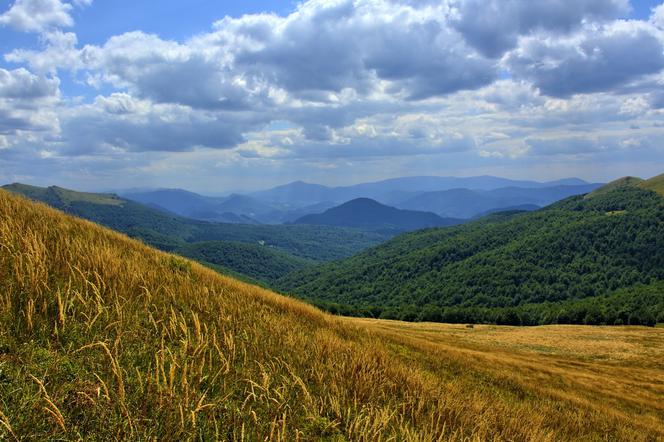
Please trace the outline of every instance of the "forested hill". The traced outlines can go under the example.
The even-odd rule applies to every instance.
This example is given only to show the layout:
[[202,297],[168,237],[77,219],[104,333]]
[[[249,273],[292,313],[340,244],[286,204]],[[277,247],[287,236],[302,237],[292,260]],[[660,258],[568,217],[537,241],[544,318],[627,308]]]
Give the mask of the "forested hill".
[[443,218],[431,212],[399,209],[384,205],[374,200],[367,198],[358,198],[330,209],[320,214],[310,214],[296,220],[294,224],[328,225],[340,227],[349,227],[362,228],[377,231],[411,231],[419,229],[460,224],[463,220]]
[[[533,305],[567,302],[608,295],[618,290],[664,279],[664,199],[656,191],[662,191],[662,176],[647,181],[620,180],[585,196],[572,197],[535,212],[514,214],[500,213],[462,226],[422,231],[402,235],[382,245],[345,260],[294,273],[279,282],[283,290],[312,301],[324,307],[345,313],[409,319],[526,323],[555,322],[559,319],[550,315],[555,309],[538,309],[536,318],[519,317]],[[650,317],[663,314],[652,306],[634,306],[645,309],[643,315]],[[585,318],[561,318],[569,322],[577,322]],[[612,322],[619,320],[615,316],[604,320]]]

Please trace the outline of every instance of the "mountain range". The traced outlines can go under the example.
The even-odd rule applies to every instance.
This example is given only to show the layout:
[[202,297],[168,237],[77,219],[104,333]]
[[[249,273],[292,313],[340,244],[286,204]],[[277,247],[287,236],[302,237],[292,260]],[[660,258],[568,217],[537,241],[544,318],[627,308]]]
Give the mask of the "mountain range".
[[237,193],[222,197],[205,196],[179,189],[167,189],[119,192],[122,197],[186,217],[208,221],[249,224],[255,223],[274,224],[291,223],[307,215],[316,214],[358,198],[372,199],[384,205],[402,209],[433,212],[444,218],[472,218],[482,214],[503,209],[518,207],[534,209],[572,195],[587,193],[600,185],[573,178],[549,182],[521,181],[488,176],[463,178],[447,177],[407,177],[341,187],[330,187],[298,181],[263,191],[241,194]]
[[507,187],[513,187],[535,189],[548,187],[585,185],[589,183],[577,178],[572,178],[547,182],[542,182],[519,180],[513,180],[490,176],[468,177],[446,177],[425,176],[421,177],[409,177],[397,178],[348,186],[330,187],[298,181],[271,189],[249,194],[262,201],[270,201],[301,205],[311,204],[322,201],[330,201],[343,202],[362,197],[374,199],[386,204],[392,205],[397,201],[419,193],[463,188],[477,190],[491,190]]
[[464,218],[468,219],[499,210],[511,210],[515,209],[528,210],[534,210],[570,196],[584,194],[596,189],[601,185],[595,184],[583,184],[581,185],[557,185],[550,187],[531,188],[509,187],[487,190],[455,189],[422,193],[398,203],[396,207],[413,210],[428,210],[445,217]]

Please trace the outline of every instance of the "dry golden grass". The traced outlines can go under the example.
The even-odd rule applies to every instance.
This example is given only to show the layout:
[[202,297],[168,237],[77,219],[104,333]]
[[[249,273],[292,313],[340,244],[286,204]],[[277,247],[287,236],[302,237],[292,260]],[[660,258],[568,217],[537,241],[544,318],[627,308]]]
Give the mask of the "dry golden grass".
[[488,327],[466,328],[440,325],[366,321],[332,317],[306,305],[217,274],[196,264],[150,249],[123,236],[0,191],[0,440],[298,440],[496,440],[537,441],[572,440],[664,440],[662,329],[557,327],[522,329]]

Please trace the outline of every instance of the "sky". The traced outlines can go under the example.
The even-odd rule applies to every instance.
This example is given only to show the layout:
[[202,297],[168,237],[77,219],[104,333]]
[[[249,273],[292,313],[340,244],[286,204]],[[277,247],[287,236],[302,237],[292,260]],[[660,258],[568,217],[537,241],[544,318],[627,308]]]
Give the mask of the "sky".
[[424,175],[457,176],[491,175],[542,181],[575,176],[591,181],[606,181],[626,175],[649,177],[664,172],[664,3],[652,0],[359,0],[261,1],[159,0],[0,0],[0,183],[20,182],[88,190],[159,187],[182,188],[209,194],[256,190],[297,180],[332,185],[345,185],[394,177]]

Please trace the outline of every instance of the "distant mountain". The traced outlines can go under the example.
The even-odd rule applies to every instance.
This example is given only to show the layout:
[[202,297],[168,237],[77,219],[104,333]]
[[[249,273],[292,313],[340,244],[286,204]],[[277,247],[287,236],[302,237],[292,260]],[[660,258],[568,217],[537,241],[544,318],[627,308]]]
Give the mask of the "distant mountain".
[[297,181],[291,183],[263,191],[253,192],[250,195],[263,201],[276,202],[290,205],[293,207],[299,207],[318,203],[324,201],[337,201],[334,189],[322,185],[306,183],[301,181]]
[[[358,198],[370,198],[386,205],[413,210],[433,211],[444,217],[461,217],[470,218],[480,213],[502,208],[527,204],[544,205],[568,195],[553,198],[545,196],[545,188],[580,188],[575,192],[581,192],[588,186],[591,191],[594,187],[575,177],[548,183],[540,183],[532,181],[520,181],[488,176],[463,178],[447,177],[406,177],[342,187],[330,187],[298,181],[268,190],[244,194],[233,194],[223,197],[210,197],[180,189],[167,189],[120,192],[121,197],[185,217],[215,222],[254,224],[278,224],[292,222],[305,215],[318,213],[345,202]],[[446,201],[430,206],[428,200],[431,196],[422,194],[461,188],[479,193],[461,195],[457,202],[448,207]],[[493,191],[501,188],[509,188],[514,195],[479,195],[484,191]],[[529,195],[518,195],[517,188],[530,191]],[[542,192],[538,198],[534,196],[538,191]]]
[[160,189],[150,191],[135,193],[121,193],[122,197],[134,201],[144,204],[163,208],[173,213],[184,216],[194,211],[207,209],[209,205],[218,201],[214,198],[206,197],[195,193],[180,189]]
[[366,198],[357,198],[341,205],[327,210],[320,214],[307,215],[295,221],[294,224],[328,225],[342,227],[351,227],[376,230],[410,231],[430,227],[448,226],[460,223],[460,220],[452,219],[445,219],[431,212],[404,210],[391,207],[381,204],[374,200]]
[[234,194],[223,197],[210,197],[179,189],[163,189],[137,193],[126,193],[121,195],[128,199],[186,217],[201,220],[215,222],[249,224],[280,224],[288,222],[310,213],[319,213],[338,204],[324,201],[302,206],[298,204],[293,205],[279,202],[278,196],[274,201],[261,200],[250,195]]
[[407,192],[421,192],[447,190],[457,188],[464,188],[478,190],[490,190],[507,187],[532,188],[536,188],[549,187],[566,183],[574,183],[575,185],[588,184],[588,183],[577,178],[572,178],[550,182],[541,182],[521,180],[514,180],[492,176],[462,177],[447,177],[423,176],[421,177],[407,177],[390,179],[371,183],[360,184],[339,189],[351,189],[356,192],[370,193],[377,192],[392,192],[396,191]]
[[423,177],[409,177],[397,178],[368,183],[364,183],[350,186],[330,187],[298,181],[271,189],[249,194],[255,198],[265,201],[277,202],[294,206],[307,205],[323,201],[335,201],[339,203],[361,197],[374,199],[384,204],[393,204],[424,192],[441,191],[462,188],[476,190],[491,190],[508,187],[513,187],[534,189],[564,185],[585,185],[589,183],[577,178],[572,178],[548,182],[542,182],[514,180],[490,176],[468,177],[445,177],[425,176]]
[[236,194],[226,198],[204,196],[181,189],[162,189],[136,193],[124,193],[122,197],[155,208],[161,209],[171,213],[190,218],[206,221],[240,224],[258,224],[259,222],[250,215],[256,211],[256,205],[266,210],[264,203],[255,202],[255,206],[247,210],[236,210],[235,199],[251,199]]
[[664,282],[664,175],[646,181],[630,178],[618,180],[584,196],[573,196],[537,211],[526,213],[509,212],[496,214],[460,226],[402,234],[386,243],[347,259],[292,273],[279,282],[285,291],[333,308],[344,306],[345,311],[389,318],[432,320],[451,322],[483,322],[519,324],[560,323],[596,323],[653,324],[655,311],[645,298],[634,299],[630,307],[623,307],[624,292],[617,311],[604,304],[605,298],[619,289],[628,291],[640,284]]
[[508,187],[489,190],[454,189],[442,191],[423,193],[402,202],[396,206],[400,208],[414,210],[429,210],[443,217],[472,218],[484,213],[489,213],[525,205],[542,207],[570,196],[588,193],[598,188],[600,184],[585,184],[581,185],[560,185],[549,187],[528,188]]

